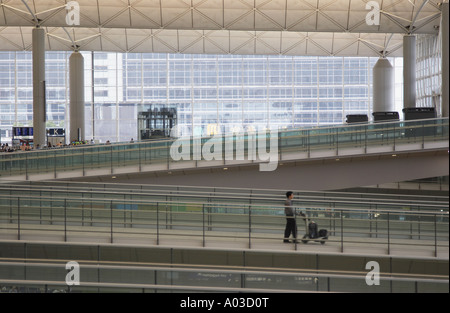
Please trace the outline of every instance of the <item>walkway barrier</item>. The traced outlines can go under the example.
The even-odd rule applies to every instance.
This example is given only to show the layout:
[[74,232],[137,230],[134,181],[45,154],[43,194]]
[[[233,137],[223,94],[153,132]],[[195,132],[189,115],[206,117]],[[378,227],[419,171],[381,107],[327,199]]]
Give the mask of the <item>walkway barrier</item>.
[[[77,172],[77,176],[87,176],[90,172],[101,169],[120,173],[120,168],[128,168],[133,165],[135,172],[158,170],[165,170],[181,168],[193,168],[209,166],[217,166],[217,162],[226,166],[228,157],[242,153],[244,160],[230,162],[246,164],[256,162],[265,163],[258,159],[254,159],[256,142],[268,140],[269,136],[265,134],[240,134],[222,138],[222,149],[218,152],[220,161],[212,162],[197,152],[212,138],[193,139],[195,138],[179,139],[179,143],[184,145],[189,152],[180,160],[175,160],[171,155],[171,148],[175,141],[171,139],[107,145],[96,145],[76,146],[71,148],[40,150],[29,152],[5,153],[0,154],[0,178],[19,177],[23,180],[29,180],[31,175],[47,178],[61,178],[65,172]],[[318,158],[333,155],[361,155],[375,153],[448,148],[449,130],[448,118],[349,125],[280,131],[276,137],[278,160],[288,160]],[[226,144],[227,140],[233,142],[232,148]],[[242,146],[243,151],[236,151]]]
[[38,293],[61,292],[82,292],[86,293],[99,292],[217,292],[262,293],[323,292],[389,292],[393,293],[442,292],[448,293],[448,276],[402,275],[395,275],[384,273],[380,273],[378,285],[368,284],[366,280],[367,273],[363,272],[288,270],[281,268],[259,269],[231,268],[209,268],[181,266],[164,266],[156,264],[140,264],[136,265],[120,264],[97,264],[85,262],[77,263],[79,277],[71,276],[68,284],[66,279],[67,273],[66,264],[58,260],[9,260],[0,259],[0,292],[29,292]]
[[[206,187],[176,186],[146,185],[126,184],[59,181],[43,181],[35,182],[29,181],[0,186],[0,195],[19,196],[26,194],[41,197],[62,197],[66,195],[73,198],[100,198],[113,200],[156,201],[168,201],[205,203],[209,205],[224,203],[242,205],[258,205],[278,207],[284,200],[286,191],[278,190],[243,189]],[[295,201],[303,207],[320,210],[327,209],[346,209],[353,208],[365,210],[434,211],[448,213],[449,209],[449,198],[444,196],[429,196],[393,194],[359,193],[322,191],[294,191]]]
[[[20,240],[25,236],[46,236],[66,242],[71,238],[87,241],[91,238],[102,238],[112,243],[125,237],[138,237],[151,244],[159,245],[169,239],[188,244],[195,241],[204,247],[213,242],[236,242],[250,249],[257,245],[277,244],[282,242],[286,217],[285,219],[283,206],[241,205],[230,203],[198,203],[194,202],[121,200],[102,198],[79,198],[66,195],[48,197],[23,194],[18,196],[0,195],[0,235]],[[378,210],[318,208],[299,207],[296,211],[302,211],[322,228],[327,229],[329,233],[328,244],[338,246],[340,252],[344,253],[346,247],[371,245],[382,247],[389,256],[393,248],[409,246],[413,249],[427,249],[437,258],[442,252],[448,256],[449,225],[448,212],[432,211]],[[306,232],[304,219],[300,216],[296,216],[299,234],[298,239]],[[293,246],[296,251],[301,242],[296,242]]]

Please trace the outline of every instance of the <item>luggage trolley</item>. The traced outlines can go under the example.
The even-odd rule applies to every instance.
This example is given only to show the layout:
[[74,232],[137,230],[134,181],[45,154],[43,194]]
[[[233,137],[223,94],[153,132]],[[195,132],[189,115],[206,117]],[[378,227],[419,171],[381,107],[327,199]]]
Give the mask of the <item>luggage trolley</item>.
[[311,220],[302,212],[298,213],[303,219],[305,222],[305,226],[306,234],[301,238],[302,243],[307,244],[310,240],[314,241],[319,242],[322,244],[326,243],[325,242],[328,238],[328,232],[326,229],[322,229],[318,230],[318,226],[317,223]]

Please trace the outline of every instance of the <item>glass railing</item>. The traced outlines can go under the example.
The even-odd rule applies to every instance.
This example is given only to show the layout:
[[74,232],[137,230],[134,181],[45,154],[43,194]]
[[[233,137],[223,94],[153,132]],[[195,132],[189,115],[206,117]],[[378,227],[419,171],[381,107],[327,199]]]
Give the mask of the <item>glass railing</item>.
[[[215,159],[228,160],[230,156],[244,160],[252,160],[259,154],[255,152],[255,145],[265,140],[269,149],[269,135],[246,134],[222,138],[180,139],[176,142],[186,149],[181,160],[176,160],[171,153],[175,140],[146,141],[108,145],[90,145],[61,149],[40,150],[28,152],[0,153],[0,176],[12,176],[40,174],[57,173],[68,171],[79,171],[82,176],[86,173],[95,169],[106,168],[114,169],[120,167],[135,166],[137,171],[141,170],[143,166],[158,166],[165,169],[174,168],[181,163],[189,161],[188,166],[193,167],[197,166],[198,161],[209,161],[210,156],[206,157],[201,151],[207,143],[212,144],[218,141],[222,149],[214,151]],[[276,140],[277,152],[281,158],[288,154],[296,153],[298,157],[312,157],[315,151],[351,149],[360,148],[362,154],[368,152],[371,147],[388,146],[394,147],[391,151],[396,151],[396,146],[408,144],[421,144],[424,149],[426,143],[449,140],[448,118],[381,123],[361,124],[282,131],[278,132]],[[232,147],[226,143],[229,139],[234,143]]]
[[[207,246],[219,242],[233,242],[239,246],[250,248],[277,244],[282,241],[286,220],[284,216],[284,206],[265,205],[261,204],[213,203],[189,201],[112,199],[108,197],[97,196],[90,198],[71,197],[66,194],[47,196],[36,196],[28,194],[20,195],[0,195],[0,236],[16,239],[31,238],[35,236],[46,236],[54,240],[67,241],[73,238],[79,238],[73,240],[90,240],[94,238],[108,242],[120,241],[125,237],[136,238],[152,244],[158,245],[167,240],[173,240],[191,245]],[[330,245],[338,252],[346,253],[347,248],[354,249],[370,246],[377,246],[386,254],[390,254],[396,249],[411,249],[414,253],[422,249],[425,254],[431,256],[448,255],[449,225],[448,212],[434,211],[376,210],[321,208],[313,208],[301,206],[296,210],[305,213],[308,219],[296,215],[299,233],[298,240],[293,246],[296,251],[299,245],[312,241],[305,236],[309,232],[307,228],[308,222],[313,218],[319,229],[326,229],[328,233],[327,238],[314,238],[316,242]]]
[[[378,284],[374,286],[366,283],[366,272],[355,272],[351,273],[339,271],[330,272],[317,270],[316,271],[300,270],[291,271],[278,268],[267,269],[223,268],[210,269],[199,266],[191,268],[187,266],[164,266],[160,264],[127,265],[121,264],[90,264],[85,262],[79,264],[79,274],[77,284],[68,284],[65,280],[67,275],[66,264],[58,260],[43,260],[39,261],[27,260],[0,260],[0,292],[41,293],[52,293],[56,292],[71,293],[90,293],[125,292],[139,293],[146,292],[194,292],[261,293],[282,292],[291,294],[293,292],[349,292],[418,293],[431,292],[448,293],[448,276],[415,277],[411,275],[398,276],[391,274],[381,274]],[[261,307],[264,303],[264,295],[260,295],[253,305]]]
[[[119,183],[101,183],[58,181],[44,181],[40,182],[22,182],[14,184],[0,185],[0,195],[19,196],[26,194],[41,197],[68,197],[73,198],[145,201],[166,201],[203,203],[219,207],[230,204],[245,205],[262,205],[276,207],[284,202],[285,192],[281,190],[221,188],[209,187],[176,186],[142,185]],[[327,191],[294,191],[295,199],[294,203],[300,206],[318,210],[333,209],[358,209],[375,211],[379,210],[416,211],[427,211],[448,213],[449,209],[448,196],[425,196],[415,195],[337,192]]]

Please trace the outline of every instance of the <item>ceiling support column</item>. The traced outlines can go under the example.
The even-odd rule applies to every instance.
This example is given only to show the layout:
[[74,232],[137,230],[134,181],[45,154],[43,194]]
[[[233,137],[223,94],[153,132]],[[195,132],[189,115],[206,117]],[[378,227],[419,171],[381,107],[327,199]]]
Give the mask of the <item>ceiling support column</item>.
[[403,38],[403,78],[404,87],[403,91],[404,99],[404,109],[416,107],[416,39],[414,35],[405,35]]
[[80,52],[76,51],[71,54],[69,59],[70,91],[70,141],[85,141],[85,107],[84,84],[84,58]]
[[373,112],[390,112],[394,111],[395,107],[394,102],[395,101],[394,96],[395,81],[394,76],[394,69],[388,59],[384,58],[380,58],[377,62],[373,68]]
[[41,148],[46,145],[46,118],[45,83],[45,30],[38,27],[32,30],[32,44],[33,76],[33,143],[35,148]]

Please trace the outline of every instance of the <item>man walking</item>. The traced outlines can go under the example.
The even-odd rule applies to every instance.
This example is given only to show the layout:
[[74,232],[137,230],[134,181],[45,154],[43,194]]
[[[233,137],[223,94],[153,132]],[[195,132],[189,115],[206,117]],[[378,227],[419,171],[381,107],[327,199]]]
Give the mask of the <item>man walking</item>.
[[295,210],[292,203],[292,198],[293,200],[294,195],[292,191],[288,191],[286,194],[285,206],[286,224],[283,243],[289,243],[289,238],[291,234],[291,232],[294,238],[293,242],[295,243],[296,242],[297,234],[297,227],[295,217]]

